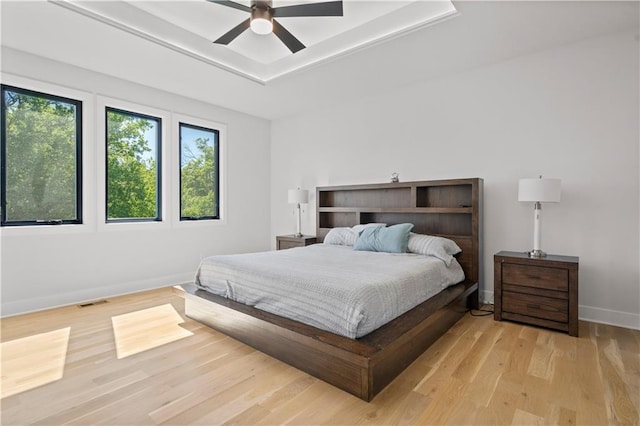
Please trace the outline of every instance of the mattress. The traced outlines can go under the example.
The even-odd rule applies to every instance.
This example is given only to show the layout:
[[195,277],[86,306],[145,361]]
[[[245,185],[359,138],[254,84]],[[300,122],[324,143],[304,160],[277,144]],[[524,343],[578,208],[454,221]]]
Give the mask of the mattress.
[[202,260],[196,273],[195,282],[198,288],[256,308],[350,338],[359,338],[373,331],[448,287],[464,280],[464,273],[456,260],[449,266],[435,257],[409,253],[401,254],[359,251],[354,251],[351,247],[322,244],[277,251],[229,255],[219,255],[208,257]]

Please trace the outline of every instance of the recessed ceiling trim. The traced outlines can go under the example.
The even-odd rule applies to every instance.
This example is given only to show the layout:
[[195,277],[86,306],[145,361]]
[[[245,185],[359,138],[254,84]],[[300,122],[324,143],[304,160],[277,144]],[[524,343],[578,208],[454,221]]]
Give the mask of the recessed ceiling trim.
[[444,14],[432,19],[408,26],[397,31],[390,32],[386,34],[373,39],[364,41],[360,43],[346,48],[325,56],[313,62],[291,69],[272,74],[265,82],[271,82],[284,76],[307,70],[332,61],[340,59],[366,49],[395,39],[425,28],[445,21],[452,18],[459,16],[461,13],[454,9]]
[[247,72],[241,71],[233,67],[212,59],[183,47],[166,41],[150,33],[120,22],[112,18],[99,13],[67,0],[47,0],[51,3],[65,8],[95,20],[106,24],[167,48],[195,59],[245,78],[262,85],[266,85],[266,81],[258,77]]

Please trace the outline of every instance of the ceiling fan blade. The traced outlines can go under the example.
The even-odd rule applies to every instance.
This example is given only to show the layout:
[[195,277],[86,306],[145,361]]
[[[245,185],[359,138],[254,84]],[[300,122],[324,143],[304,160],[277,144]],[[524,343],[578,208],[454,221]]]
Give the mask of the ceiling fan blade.
[[247,6],[227,0],[207,0],[207,1],[236,9],[247,12],[251,12],[251,8]]
[[278,7],[271,9],[274,17],[303,17],[326,16],[343,16],[343,1],[328,1],[330,2],[325,2]]
[[214,43],[226,45],[232,41],[247,29],[249,28],[250,24],[250,17],[226,33],[221,36],[221,37],[214,41]]
[[305,45],[303,44],[294,36],[279,23],[274,19],[273,22],[273,33],[290,49],[292,53],[296,53],[296,52],[305,48]]

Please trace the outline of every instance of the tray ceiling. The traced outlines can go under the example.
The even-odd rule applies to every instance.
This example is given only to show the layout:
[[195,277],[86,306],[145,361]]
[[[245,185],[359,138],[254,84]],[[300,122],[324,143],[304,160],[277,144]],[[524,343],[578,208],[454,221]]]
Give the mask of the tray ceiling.
[[[52,0],[53,3],[208,63],[261,83],[265,83],[298,70],[310,67],[382,42],[456,15],[456,9],[450,1],[382,1],[348,0],[343,2],[343,17],[290,17],[276,19],[307,47],[293,55],[274,34],[258,35],[247,29],[227,46],[212,43],[217,38],[249,17],[247,12],[202,0],[112,1],[86,1]],[[273,7],[322,2],[313,0],[273,0]],[[250,5],[249,0],[237,0],[239,4]]]

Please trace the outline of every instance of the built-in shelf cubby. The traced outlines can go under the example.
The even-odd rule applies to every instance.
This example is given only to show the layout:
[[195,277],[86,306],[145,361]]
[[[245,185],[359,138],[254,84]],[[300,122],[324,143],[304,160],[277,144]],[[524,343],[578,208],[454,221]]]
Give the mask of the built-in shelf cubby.
[[472,184],[464,184],[460,185],[440,186],[416,186],[416,207],[435,208],[470,208],[472,205]]
[[333,211],[329,212],[323,211],[318,214],[318,220],[320,228],[324,228],[325,229],[329,228],[342,227],[351,227],[359,223],[358,218],[358,212],[347,212]]
[[384,188],[373,188],[365,190],[358,189],[350,190],[320,191],[319,207],[331,207],[345,208],[380,208],[415,207],[415,203],[412,196],[411,187],[400,187],[392,189]]

